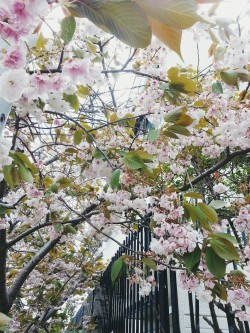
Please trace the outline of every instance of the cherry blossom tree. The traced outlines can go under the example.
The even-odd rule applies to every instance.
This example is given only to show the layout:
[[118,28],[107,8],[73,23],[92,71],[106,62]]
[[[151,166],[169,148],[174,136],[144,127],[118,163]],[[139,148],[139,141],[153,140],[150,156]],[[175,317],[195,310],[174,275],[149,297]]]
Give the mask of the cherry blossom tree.
[[[137,263],[125,254],[114,263],[112,273],[114,283],[122,268],[126,270],[132,283],[139,283],[141,298],[154,288],[154,280],[141,269],[143,261],[151,270],[178,269],[180,283],[184,289],[194,292],[197,298],[208,302],[212,314],[216,305],[230,317],[235,332],[244,332],[244,322],[249,321],[250,292],[247,277],[250,259],[249,168],[250,139],[249,122],[250,55],[249,30],[241,22],[249,14],[250,8],[245,8],[237,22],[199,15],[197,3],[220,2],[187,0],[169,1],[96,1],[84,0],[70,1],[13,0],[0,5],[1,68],[0,91],[0,225],[0,327],[2,331],[17,332],[63,332],[71,329],[70,316],[77,301],[85,299],[89,290],[94,287],[104,266],[99,248],[109,238],[121,246],[115,232],[131,233],[146,224],[153,234],[149,252],[139,252]],[[171,49],[180,59],[182,31],[198,23],[193,29],[195,35],[200,31],[211,39],[209,51],[212,64],[205,68],[185,66],[169,67],[164,58]],[[215,332],[219,332],[219,325],[214,315],[209,323]],[[60,9],[61,17],[59,27],[52,15]]]

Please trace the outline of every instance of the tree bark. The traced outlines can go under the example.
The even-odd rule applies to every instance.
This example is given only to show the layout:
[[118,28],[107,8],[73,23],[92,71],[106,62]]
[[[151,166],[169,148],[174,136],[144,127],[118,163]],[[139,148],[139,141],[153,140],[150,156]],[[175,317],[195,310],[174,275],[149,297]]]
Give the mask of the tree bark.
[[9,300],[7,291],[6,278],[6,262],[7,258],[6,239],[6,229],[2,229],[1,231],[0,229],[0,312],[7,314],[8,312],[9,304]]

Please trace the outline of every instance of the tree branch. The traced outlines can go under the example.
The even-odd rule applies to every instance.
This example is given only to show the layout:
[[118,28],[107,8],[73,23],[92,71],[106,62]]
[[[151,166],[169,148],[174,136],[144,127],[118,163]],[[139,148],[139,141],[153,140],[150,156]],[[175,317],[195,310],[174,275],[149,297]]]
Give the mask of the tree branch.
[[14,282],[10,288],[8,290],[9,301],[8,304],[8,309],[9,311],[14,302],[24,283],[30,274],[33,270],[45,256],[49,253],[51,249],[53,249],[60,240],[61,239],[61,235],[56,238],[50,241],[43,246],[32,258],[22,270],[16,278]]
[[213,173],[218,170],[236,157],[248,154],[250,152],[250,148],[248,148],[248,149],[235,152],[230,154],[230,153],[226,155],[227,156],[212,167],[205,171],[195,178],[189,183],[179,188],[180,191],[184,191],[190,188],[197,183]]
[[93,210],[99,205],[95,204],[93,204],[86,208],[86,209],[83,213],[85,217],[82,217],[63,222],[59,221],[50,222],[46,222],[42,224],[37,225],[25,231],[18,236],[12,240],[6,243],[6,248],[9,248],[14,245],[19,241],[36,231],[48,226],[55,225],[58,223],[62,224],[63,225],[67,224],[71,224],[74,226],[76,226],[81,222],[85,220],[85,218],[86,216],[87,218],[96,213],[96,211],[94,214]]
[[6,262],[7,258],[6,241],[6,229],[2,229],[1,231],[0,229],[0,312],[7,314],[8,312],[8,306],[9,302],[7,290],[6,281]]

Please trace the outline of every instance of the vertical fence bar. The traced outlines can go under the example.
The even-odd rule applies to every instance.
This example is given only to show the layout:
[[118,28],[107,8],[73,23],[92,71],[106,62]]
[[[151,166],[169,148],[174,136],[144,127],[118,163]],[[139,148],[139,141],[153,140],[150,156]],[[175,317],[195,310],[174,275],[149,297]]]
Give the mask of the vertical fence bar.
[[[138,333],[135,330],[136,311],[136,291],[135,286],[133,283],[130,288],[132,289],[133,298],[132,301],[132,333]],[[134,251],[136,251],[136,244],[137,234],[138,233],[134,232],[133,237],[133,242],[132,246],[131,246]],[[132,253],[134,260],[134,267],[136,263],[136,256],[135,252]]]
[[[123,333],[122,330],[121,324],[122,325],[121,321],[122,315],[121,317],[122,311],[121,313],[122,309],[122,294],[121,279],[119,279],[118,283],[117,281],[118,287],[118,296],[117,294],[118,298],[118,312],[117,316],[118,328],[118,332],[116,333],[120,332]],[[119,251],[119,257],[120,257],[122,253],[121,252],[121,248]]]
[[195,319],[196,333],[200,333],[200,310],[199,312],[200,308],[200,304],[198,299],[196,297],[195,299]]
[[188,292],[189,305],[190,313],[191,330],[192,333],[196,333],[195,325],[194,316],[193,302],[192,293]]
[[[137,284],[135,285],[136,299],[136,333],[139,333],[140,317],[140,306],[139,289],[139,285]],[[136,257],[139,262],[139,253],[138,255],[140,248],[140,241],[139,237],[140,233],[140,228],[137,233],[136,242],[136,247],[137,255]]]
[[166,333],[170,332],[169,310],[168,286],[168,282],[167,271],[165,270],[160,272],[159,273],[159,306],[160,326],[160,332],[162,333]]
[[[126,276],[124,278],[124,312],[124,321],[123,319],[124,325],[124,331],[125,333],[129,333],[128,324],[128,294],[129,290],[128,288]],[[124,245],[127,246],[129,246],[129,239],[127,236],[125,242],[124,240]],[[127,248],[125,248],[125,254],[129,255],[130,254]]]
[[172,270],[170,270],[170,278],[171,294],[172,312],[172,317],[173,333],[180,333],[179,318],[179,317],[178,296],[176,278],[176,272]]
[[[142,297],[140,297],[140,333],[144,333],[144,326],[143,328],[144,320],[144,298]],[[140,247],[142,253],[144,249],[144,228],[142,227],[141,226],[140,242],[141,242]]]
[[[132,293],[132,289],[133,288],[129,287],[129,299],[128,297],[129,301],[128,310],[127,314],[128,312],[129,328],[129,332],[127,333],[131,333],[132,331],[132,323],[133,325],[131,318],[132,320],[132,301],[133,297]],[[133,234],[130,233],[129,242],[129,246],[130,250],[132,248],[133,240]],[[130,251],[130,256],[132,256],[132,251]]]
[[[145,328],[144,333],[148,333],[149,315],[149,296],[146,296],[145,299],[144,307],[145,319]],[[148,230],[148,229],[145,225],[144,230],[144,248],[145,252],[147,252],[149,248]]]
[[159,272],[155,272],[155,279],[156,283],[155,290],[155,323],[154,328],[155,326],[155,332],[158,333],[159,331],[159,321],[160,317],[159,308],[159,296],[158,292],[159,278],[158,279],[159,275]]

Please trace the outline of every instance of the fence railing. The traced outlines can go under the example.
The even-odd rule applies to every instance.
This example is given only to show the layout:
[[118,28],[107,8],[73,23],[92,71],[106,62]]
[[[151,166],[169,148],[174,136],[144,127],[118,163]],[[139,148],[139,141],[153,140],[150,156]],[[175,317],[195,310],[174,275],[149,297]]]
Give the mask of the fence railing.
[[138,252],[143,251],[149,251],[149,246],[151,238],[151,233],[147,227],[142,227],[138,232],[130,233],[124,242],[124,248],[120,248],[112,259],[102,277],[99,287],[95,289],[93,297],[93,315],[96,319],[98,323],[98,333],[176,333],[180,333],[178,301],[176,278],[176,272],[169,270],[154,272],[155,286],[149,296],[139,297],[139,288],[138,284],[134,284],[130,285],[129,280],[126,274],[122,275],[117,283],[113,284],[111,280],[111,268],[115,260],[125,254],[136,258]]
[[[178,293],[177,286],[176,272],[169,269],[154,272],[155,286],[148,296],[140,297],[138,284],[130,284],[127,274],[124,273],[115,284],[112,283],[111,276],[111,269],[114,262],[120,257],[125,254],[133,258],[135,262],[139,259],[139,252],[148,252],[151,239],[151,231],[146,225],[137,231],[129,234],[123,244],[125,246],[120,248],[112,259],[109,265],[103,274],[99,286],[95,289],[93,293],[92,314],[98,326],[94,333],[179,333],[184,332],[197,333],[217,331],[211,327],[212,320],[211,316],[213,311],[215,318],[225,322],[222,329],[216,332],[245,333],[250,333],[248,321],[240,324],[238,329],[235,324],[231,309],[225,304],[223,312],[217,318],[217,314],[214,309],[214,304],[206,304],[208,311],[204,314],[204,310],[195,295],[189,292]],[[185,314],[188,318],[188,328],[180,327],[179,301],[185,304]],[[204,327],[204,323],[208,323],[210,320],[210,324]],[[143,269],[147,269],[144,265]],[[179,298],[181,294],[181,301]]]

